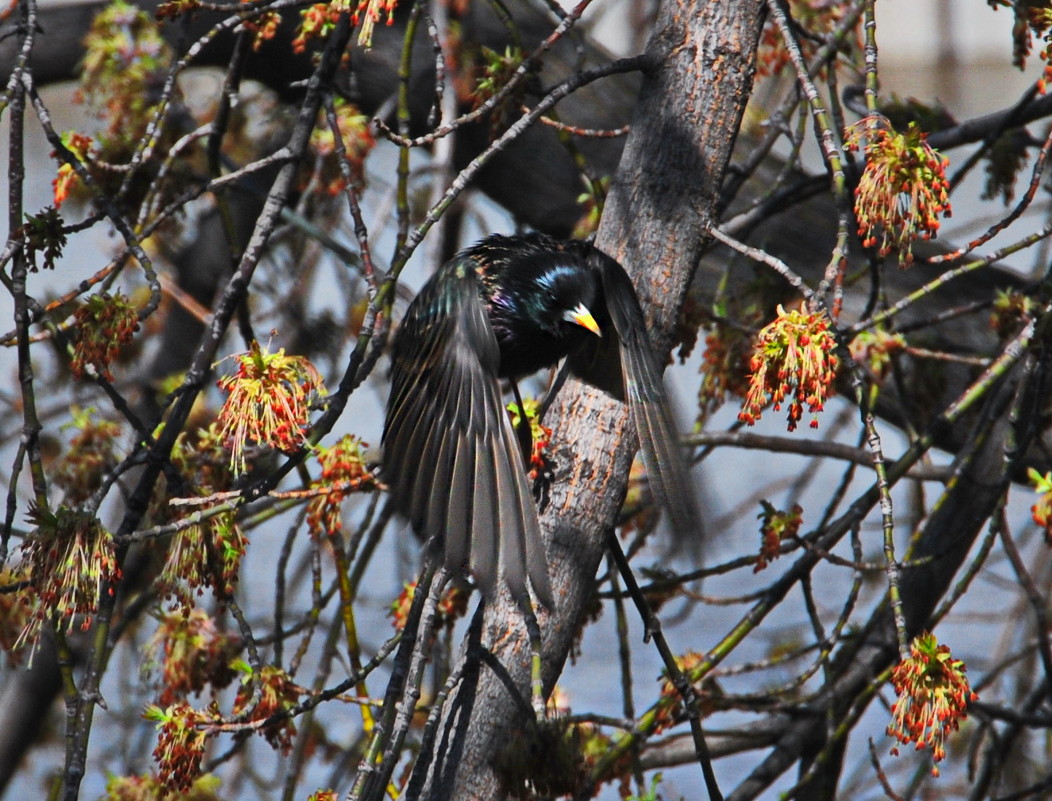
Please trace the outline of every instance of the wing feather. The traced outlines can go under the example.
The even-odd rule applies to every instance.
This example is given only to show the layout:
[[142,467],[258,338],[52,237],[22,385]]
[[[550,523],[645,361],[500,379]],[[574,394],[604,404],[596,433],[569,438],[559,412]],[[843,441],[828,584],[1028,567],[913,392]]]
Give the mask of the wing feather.
[[442,545],[445,565],[454,570],[470,569],[484,594],[491,598],[500,578],[504,580],[518,600],[528,599],[527,578],[541,602],[551,604],[551,590],[537,515],[513,429],[504,408],[498,379],[500,356],[497,340],[480,297],[480,281],[474,260],[462,255],[445,264],[420,292],[407,311],[393,346],[392,386],[383,436],[384,457],[383,474],[397,509],[409,519],[415,531],[425,539],[435,536]]
[[640,441],[640,445],[651,486],[657,499],[670,513],[675,534],[684,543],[695,548],[700,545],[702,525],[688,469],[663,383],[661,366],[654,353],[647,333],[645,319],[630,278],[619,263],[600,251],[592,250],[591,263],[600,272],[608,315],[619,339],[625,391]]

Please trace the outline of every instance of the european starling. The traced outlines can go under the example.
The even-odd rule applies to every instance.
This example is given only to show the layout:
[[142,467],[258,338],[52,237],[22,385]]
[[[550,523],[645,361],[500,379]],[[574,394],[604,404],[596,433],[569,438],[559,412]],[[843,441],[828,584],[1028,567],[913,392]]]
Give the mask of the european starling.
[[397,510],[406,515],[417,534],[440,544],[447,569],[471,572],[485,596],[492,597],[501,576],[518,602],[528,601],[527,577],[539,601],[551,608],[552,593],[537,515],[521,450],[502,400],[500,379],[518,379],[567,357],[571,373],[631,405],[654,495],[672,514],[677,531],[685,536],[699,531],[697,513],[663,389],[660,365],[653,354],[635,289],[620,263],[582,241],[561,241],[536,233],[507,237],[495,234],[456,255],[437,271],[411,303],[393,342],[392,384],[383,437],[383,474]]

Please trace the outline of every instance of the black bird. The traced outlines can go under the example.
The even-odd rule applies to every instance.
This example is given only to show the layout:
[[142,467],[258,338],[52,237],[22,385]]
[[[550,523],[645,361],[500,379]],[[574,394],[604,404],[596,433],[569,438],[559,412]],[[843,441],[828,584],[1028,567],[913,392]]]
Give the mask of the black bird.
[[518,379],[568,357],[567,367],[575,375],[631,405],[654,495],[672,513],[677,533],[685,537],[700,531],[696,509],[663,389],[660,364],[653,354],[635,288],[619,263],[586,242],[558,240],[536,233],[506,237],[495,234],[454,256],[433,275],[410,305],[394,340],[392,382],[383,437],[383,474],[396,507],[425,540],[433,537],[442,546],[446,568],[471,571],[485,596],[492,597],[501,576],[518,602],[528,601],[527,576],[538,599],[551,609],[553,599],[536,509],[529,487],[523,456],[502,400],[500,379]]

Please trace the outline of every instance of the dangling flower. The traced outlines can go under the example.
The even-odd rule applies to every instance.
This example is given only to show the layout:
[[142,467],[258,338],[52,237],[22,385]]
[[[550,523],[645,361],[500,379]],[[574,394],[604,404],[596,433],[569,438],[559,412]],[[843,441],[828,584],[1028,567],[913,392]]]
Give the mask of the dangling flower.
[[96,373],[110,382],[114,378],[109,368],[118,355],[122,346],[130,343],[139,326],[138,311],[128,297],[121,293],[112,296],[104,292],[90,296],[77,310],[74,316],[73,355],[70,367],[75,378],[81,379],[90,365]]
[[[82,186],[80,177],[71,163],[64,163],[59,166],[56,177],[53,181],[53,197],[56,209],[60,207],[71,195],[80,190]],[[93,138],[71,131],[63,134],[61,138],[64,145],[82,162],[88,162],[92,157],[95,150]],[[52,157],[57,157],[57,153],[53,152]]]
[[163,709],[152,704],[143,713],[144,718],[157,723],[158,741],[153,753],[158,769],[158,777],[168,791],[185,794],[201,775],[201,766],[208,738],[204,726],[218,721],[220,716],[214,704],[207,710],[195,710],[183,701]]
[[1039,87],[1044,92],[1044,83],[1048,77],[1048,68],[1047,63],[1052,57],[1049,51],[1049,42],[1052,37],[1052,10],[1043,7],[1045,3],[1035,2],[1008,2],[1008,0],[989,0],[989,4],[996,9],[999,5],[1012,6],[1015,18],[1012,28],[1013,46],[1013,65],[1022,70],[1026,65],[1026,59],[1031,53],[1035,36],[1040,37],[1044,44],[1039,56],[1047,65]]
[[751,336],[743,329],[720,322],[716,322],[707,328],[704,341],[705,347],[700,368],[702,377],[698,392],[699,423],[701,423],[725,401],[728,396],[746,397],[748,384],[748,366],[750,359]]
[[372,486],[372,476],[365,464],[365,459],[362,449],[365,443],[351,435],[346,435],[331,446],[317,448],[315,454],[321,468],[321,477],[312,484],[312,488],[327,490],[312,499],[307,508],[307,525],[313,537],[338,535],[342,529],[342,505],[347,496],[353,492]]
[[[822,410],[834,382],[839,363],[835,350],[835,339],[830,331],[828,318],[823,313],[794,310],[788,312],[779,304],[776,319],[763,328],[758,335],[750,365],[750,380],[748,392],[738,419],[751,426],[759,419],[763,409],[770,403],[776,411],[780,411],[782,403],[789,397],[788,430],[794,431],[805,407],[815,415]],[[809,423],[812,428],[818,428],[817,416]]]
[[315,398],[327,394],[320,375],[307,358],[300,356],[287,356],[283,348],[271,354],[253,342],[250,351],[236,356],[238,372],[217,381],[219,388],[229,393],[218,419],[222,435],[231,448],[231,469],[238,475],[246,471],[245,448],[249,442],[270,446],[287,453],[293,452],[303,445],[311,404]]
[[[163,801],[171,796],[159,776],[152,774],[144,774],[121,776],[111,774],[107,780],[104,794],[98,801]],[[213,774],[204,774],[195,779],[188,790],[180,796],[185,801],[220,801],[219,790],[222,784],[221,779]]]
[[187,607],[191,606],[193,593],[202,594],[205,588],[212,588],[219,597],[228,596],[234,592],[238,577],[241,560],[247,549],[249,542],[236,523],[232,512],[222,512],[209,517],[200,524],[180,529],[174,535],[158,580],[163,593]]
[[198,693],[207,686],[219,689],[227,686],[236,675],[230,664],[239,647],[239,639],[218,629],[214,618],[202,609],[179,607],[163,612],[156,632],[146,647],[150,663],[161,662],[161,692],[159,704],[166,706],[193,693]]
[[72,421],[62,426],[76,431],[64,453],[56,460],[52,473],[52,479],[55,486],[63,490],[65,504],[72,506],[84,503],[100,488],[105,477],[119,462],[119,447],[122,435],[121,425],[111,420],[101,419],[91,407],[84,409],[75,406],[70,409]]
[[144,135],[149,118],[159,100],[174,53],[163,36],[158,20],[149,12],[123,0],[114,0],[104,6],[94,18],[83,41],[84,49],[80,86],[75,96],[75,102],[86,101],[108,124],[105,132],[99,134],[105,160],[128,153],[127,146],[136,142]]
[[[808,34],[798,37],[797,43],[806,62],[811,62],[820,46],[829,37],[836,36],[840,51],[850,63],[862,50],[861,26],[857,20],[851,31],[842,32],[843,20],[850,10],[850,4],[841,0],[789,0],[788,11],[795,28]],[[791,74],[791,60],[784,38],[773,20],[769,18],[762,29],[757,51],[757,77],[779,76],[788,66]],[[819,75],[825,76],[827,68],[824,59]]]
[[33,623],[39,605],[33,592],[31,584],[25,571],[2,567],[0,571],[0,651],[7,653],[9,664],[13,667],[18,666],[22,660],[19,644],[27,639],[22,634],[35,631]]
[[1034,316],[1037,309],[1037,304],[1031,296],[1015,290],[998,290],[995,295],[990,316],[990,324],[999,341],[1003,343],[1016,335]]
[[[55,268],[56,261],[61,257],[68,241],[68,230],[57,208],[49,205],[36,214],[26,214],[26,223],[20,228],[30,272],[38,272],[41,268],[51,270]],[[38,265],[37,255],[42,256],[42,262]]]
[[[234,702],[234,714],[247,716],[249,720],[260,721],[281,715],[294,707],[305,690],[296,685],[284,670],[270,665],[264,665],[255,677],[247,664],[244,668],[246,674]],[[284,716],[260,729],[259,733],[276,749],[286,754],[290,751],[297,729],[292,716]],[[247,706],[255,696],[252,690],[253,679],[259,682],[260,691],[257,704],[250,711]]]
[[37,528],[21,543],[23,572],[28,575],[33,612],[15,647],[35,641],[43,621],[50,619],[59,627],[71,632],[77,617],[81,618],[81,628],[86,631],[105,591],[112,594],[114,585],[122,573],[117,563],[113,538],[90,513],[60,506],[55,512],[35,507],[28,516]]
[[[934,762],[938,764],[945,756],[945,741],[947,736],[958,729],[960,721],[966,718],[966,708],[969,703],[978,700],[965,675],[966,669],[964,662],[953,658],[947,645],[939,645],[934,635],[925,632],[914,639],[909,657],[901,661],[892,674],[891,681],[899,697],[892,707],[893,719],[886,731],[904,745],[913,743],[918,751],[930,747]],[[940,775],[936,764],[931,772],[935,776]]]
[[[361,190],[365,185],[365,159],[375,146],[376,141],[371,128],[371,119],[352,103],[337,99],[334,104],[335,116],[345,163],[349,169],[350,181],[355,190]],[[322,122],[313,129],[310,144],[317,158],[317,182],[323,192],[330,196],[338,195],[346,188],[347,182],[340,164],[336,140],[329,122]]]
[[[231,489],[235,483],[235,477],[230,468],[229,452],[225,445],[225,436],[216,421],[212,421],[205,427],[185,430],[179,434],[173,447],[171,458],[173,463],[184,475],[193,476],[193,485],[198,494],[204,496]],[[164,499],[164,509],[171,510],[167,503],[167,495]],[[154,515],[160,514],[160,509]]]
[[[525,54],[519,45],[507,45],[502,53],[485,46],[481,47],[474,57],[475,65],[466,72],[475,76],[474,86],[470,88],[463,86],[458,88],[463,94],[466,89],[467,97],[462,99],[471,102],[474,109],[478,109],[493,99],[506,87],[525,61]],[[489,114],[489,137],[494,140],[519,117],[525,101],[528,85],[525,81],[520,81],[491,108]],[[586,204],[589,198],[598,202],[599,209],[593,207],[593,212],[599,211],[607,191],[601,182],[585,178],[588,191],[577,198],[578,204]],[[588,233],[581,233],[579,220],[573,234],[575,238],[585,238]]]
[[[273,11],[264,11],[253,18],[245,19],[242,23],[244,30],[253,34],[252,46],[253,52],[259,52],[265,43],[274,39],[282,23],[283,19],[280,13]],[[293,45],[294,52],[302,52],[296,48],[295,39]],[[240,0],[244,3],[248,0]]]
[[1036,524],[1042,527],[1045,533],[1046,544],[1052,548],[1052,472],[1042,475],[1031,466],[1028,470],[1028,477],[1032,483],[1036,492],[1040,494],[1038,501],[1031,507],[1032,518]]
[[528,466],[529,476],[532,481],[551,467],[546,451],[547,452],[553,430],[542,425],[539,418],[540,405],[536,399],[525,398],[521,409],[517,403],[510,403],[506,408],[514,428],[517,432],[524,416],[525,422],[529,427],[531,436],[532,448]]
[[882,117],[876,125],[870,116],[847,129],[844,144],[850,151],[864,148],[865,168],[855,192],[855,210],[859,226],[858,231],[865,247],[877,247],[882,258],[897,249],[900,268],[908,267],[913,261],[912,247],[916,240],[934,238],[940,226],[940,217],[950,217],[949,184],[944,172],[949,162],[925,142],[926,134],[912,121],[905,133],[896,133]]
[[300,53],[305,51],[309,40],[316,37],[320,38],[329,34],[334,28],[339,14],[338,10],[327,3],[315,3],[300,11],[301,20],[296,37],[292,41],[293,52]]
[[[659,700],[655,712],[654,729],[655,733],[661,733],[683,722],[686,716],[680,692],[675,686],[667,670],[662,670],[658,679],[660,683]],[[720,689],[711,678],[704,677],[693,682],[695,694],[699,703],[699,711],[703,717],[710,715],[715,710],[715,703],[720,693]],[[692,676],[706,663],[706,655],[688,649],[684,654],[675,657],[675,662],[686,679],[690,681]]]
[[856,362],[867,367],[877,383],[882,383],[891,370],[894,356],[906,349],[907,343],[902,334],[889,332],[883,327],[860,331],[849,344],[849,351]]
[[799,504],[795,504],[787,511],[778,510],[766,500],[761,500],[762,511],[758,517],[762,522],[761,529],[761,546],[757,562],[753,572],[758,572],[766,568],[770,562],[780,557],[780,545],[786,539],[796,536],[802,523],[802,508]]
[[387,13],[387,25],[393,24],[393,15],[398,0],[359,0],[357,7],[352,16],[353,21],[355,25],[361,25],[358,41],[359,46],[366,48],[372,48],[372,36],[375,25],[380,19],[382,13]]

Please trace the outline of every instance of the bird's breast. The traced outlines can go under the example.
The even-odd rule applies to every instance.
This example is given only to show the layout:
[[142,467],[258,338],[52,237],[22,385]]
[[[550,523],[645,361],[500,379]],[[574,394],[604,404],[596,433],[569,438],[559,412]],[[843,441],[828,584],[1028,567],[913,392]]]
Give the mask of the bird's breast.
[[530,337],[512,336],[502,337],[498,332],[498,343],[500,351],[499,378],[518,379],[552,366],[568,355],[578,343],[574,337],[559,337],[538,331],[531,333]]

